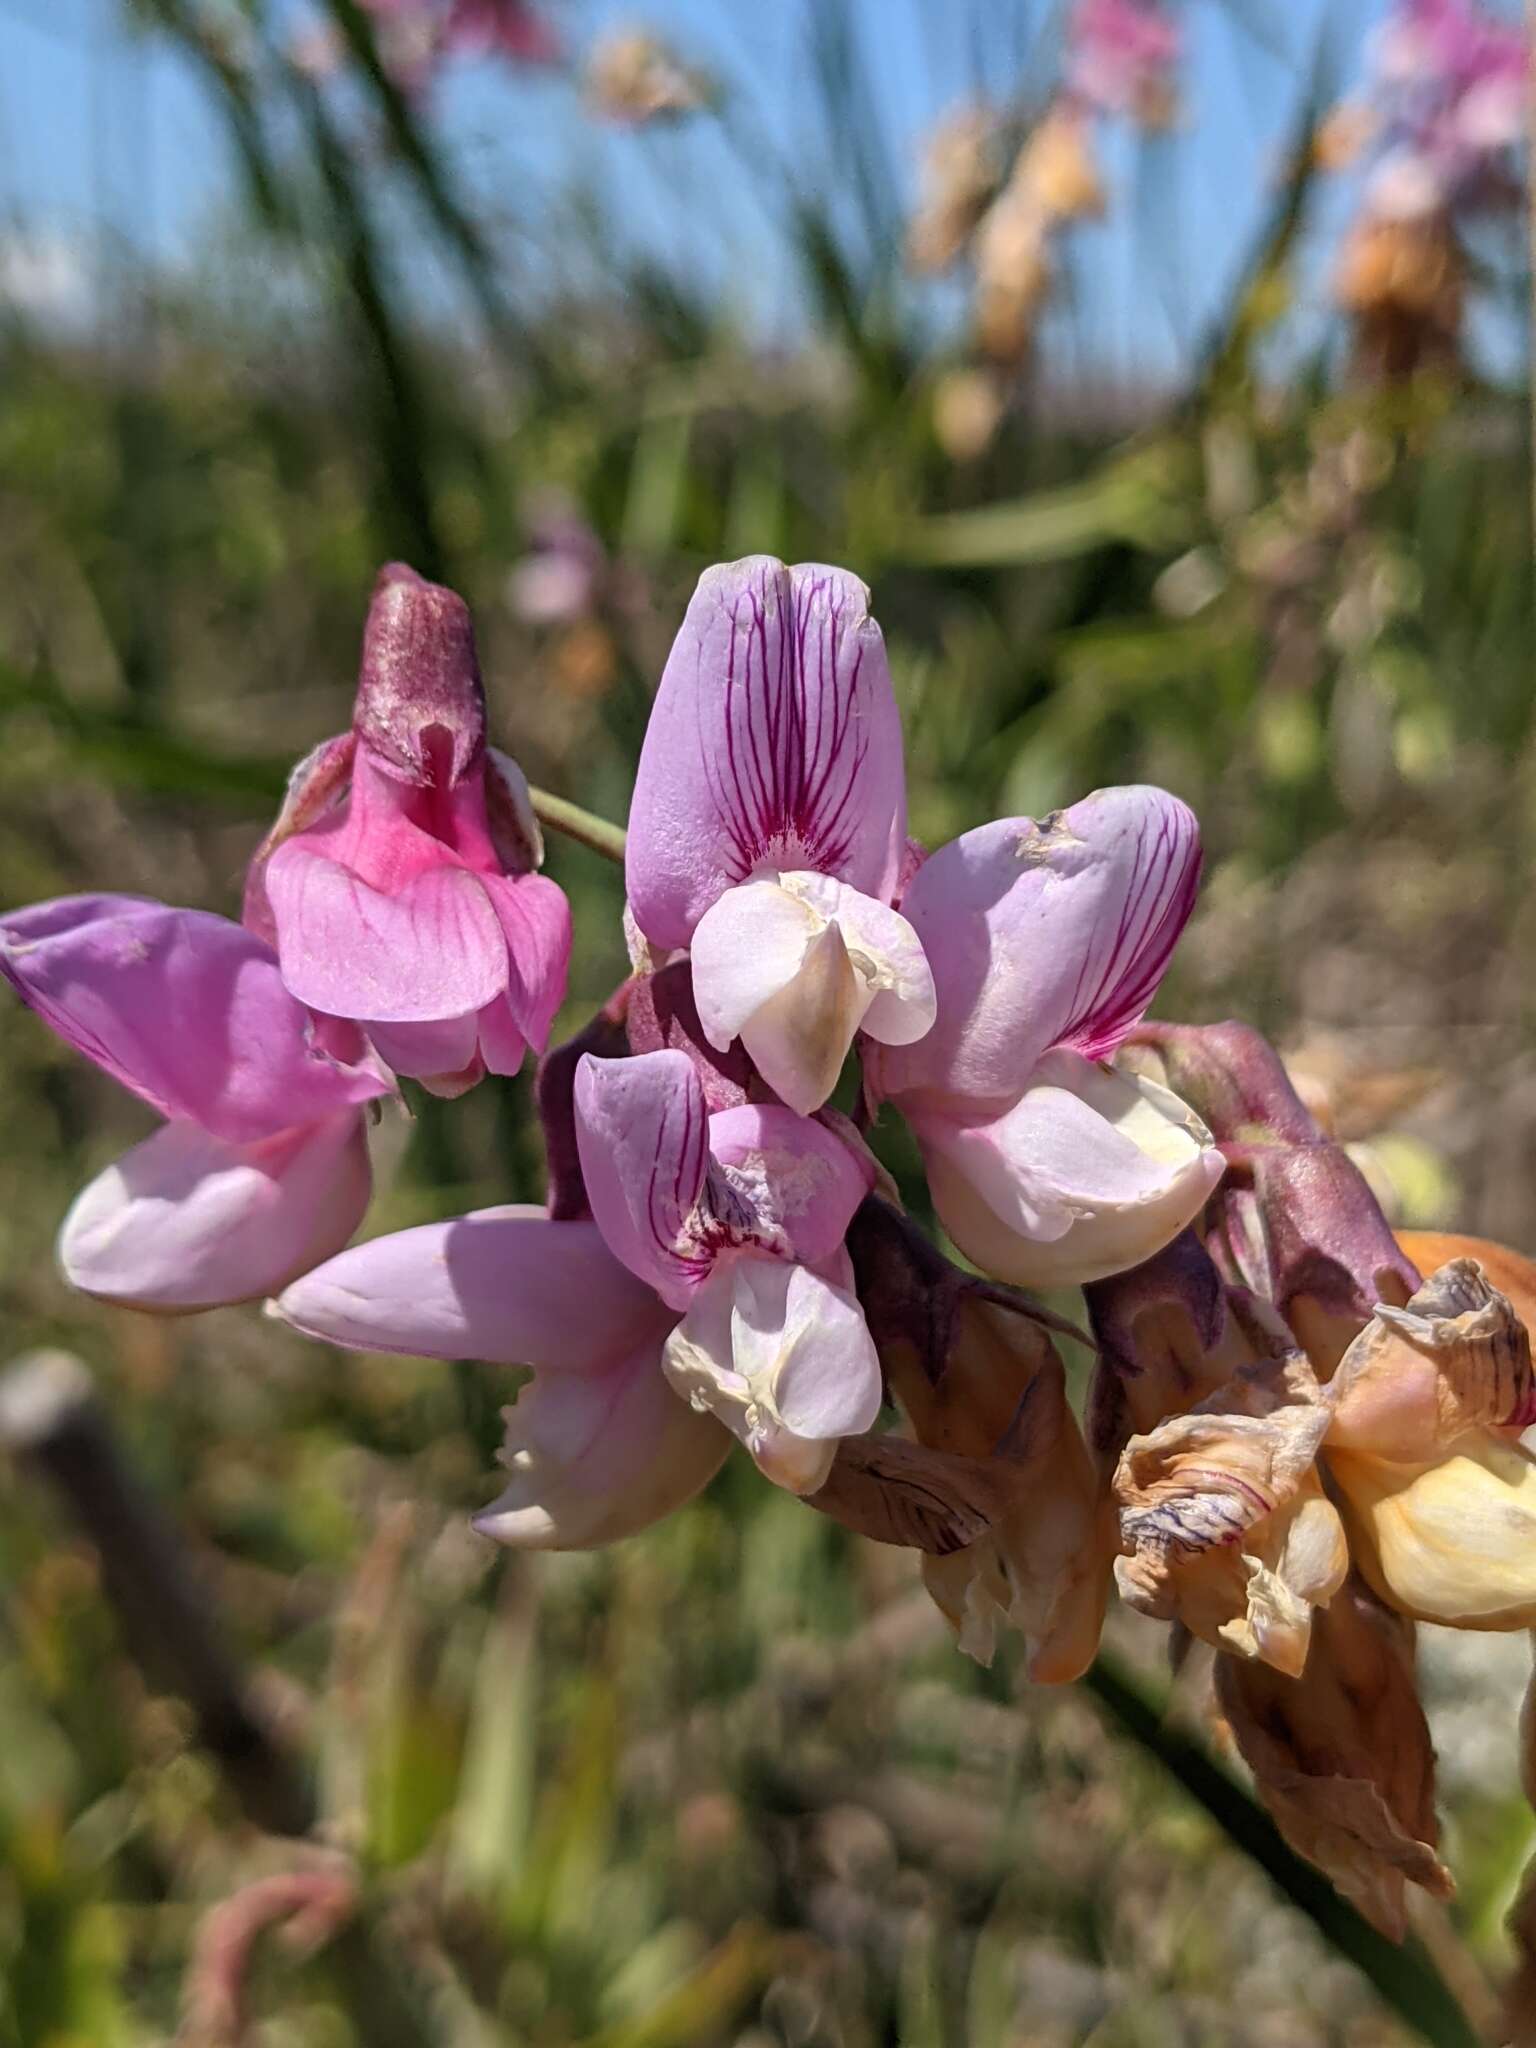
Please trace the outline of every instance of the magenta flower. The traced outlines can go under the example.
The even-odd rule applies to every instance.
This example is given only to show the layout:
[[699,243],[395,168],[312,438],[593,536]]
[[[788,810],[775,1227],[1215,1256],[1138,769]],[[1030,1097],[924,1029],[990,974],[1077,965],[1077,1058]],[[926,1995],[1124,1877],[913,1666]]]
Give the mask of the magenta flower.
[[471,56],[496,56],[520,66],[544,66],[560,62],[563,52],[560,36],[544,14],[526,0],[450,0],[443,32],[444,48]]
[[147,1309],[187,1311],[265,1296],[342,1247],[360,1222],[370,1196],[370,1173],[361,1105],[388,1092],[389,1079],[365,1058],[360,1033],[334,1030],[326,1037],[284,987],[272,952],[258,937],[225,919],[129,896],[68,897],[10,913],[0,920],[0,972],[57,1035],[164,1116],[166,1125],[102,1172],[75,1200],[62,1226],[58,1253],[67,1278],[84,1292]]
[[1101,791],[1044,821],[1004,820],[968,832],[924,862],[901,902],[934,970],[938,1021],[915,1046],[879,1049],[866,1066],[871,1094],[896,1101],[919,1139],[938,1216],[962,1251],[987,1272],[1023,1285],[1072,1286],[1137,1265],[1192,1221],[1221,1174],[1222,1160],[1201,1122],[1166,1088],[1104,1064],[1148,1006],[1193,904],[1200,864],[1198,829],[1189,809],[1160,789],[1134,787]]
[[460,1094],[488,1072],[515,1074],[529,1045],[542,1048],[563,997],[571,940],[569,905],[556,884],[530,871],[543,852],[520,769],[484,742],[484,702],[468,611],[458,597],[394,564],[379,577],[367,623],[353,731],[320,746],[296,769],[279,821],[252,864],[246,892],[245,922],[275,944],[287,988],[317,1013],[359,1022],[386,1064],[443,1095]]
[[647,729],[631,809],[626,873],[631,917],[641,936],[660,953],[690,948],[695,1001],[708,1041],[722,1052],[739,1038],[765,1080],[791,1108],[807,1115],[826,1102],[857,1031],[888,1044],[906,1044],[927,1032],[934,1014],[933,980],[911,924],[892,907],[905,846],[905,802],[901,734],[880,631],[868,614],[866,586],[843,570],[756,557],[705,572],[668,659]]
[[702,1085],[686,1053],[665,1051],[619,1060],[581,1059],[576,1085],[577,1139],[594,1222],[557,1222],[533,1210],[496,1210],[357,1246],[287,1289],[278,1308],[306,1332],[355,1347],[532,1365],[535,1379],[506,1417],[511,1488],[477,1520],[483,1531],[516,1546],[586,1548],[640,1528],[690,1497],[717,1469],[735,1433],[771,1479],[803,1494],[823,1485],[840,1438],[870,1428],[881,1404],[881,1372],[855,1291],[843,1235],[872,1181],[872,1168],[827,1128],[774,1104],[707,1113]]
[[1172,75],[1181,51],[1180,24],[1159,0],[1078,0],[1069,23],[1069,57],[1065,83],[1070,95],[1096,112],[1112,116],[1130,116],[1152,123],[1165,119],[1172,103]]

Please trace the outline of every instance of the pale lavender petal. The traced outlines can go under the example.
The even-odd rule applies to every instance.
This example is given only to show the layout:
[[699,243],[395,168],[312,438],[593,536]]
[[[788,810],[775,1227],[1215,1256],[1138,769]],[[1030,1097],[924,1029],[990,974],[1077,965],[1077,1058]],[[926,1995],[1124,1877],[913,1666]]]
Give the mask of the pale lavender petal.
[[591,1210],[613,1254],[674,1308],[684,1308],[709,1268],[712,1253],[699,1244],[695,1216],[705,1185],[708,1162],[708,1120],[701,1083],[686,1053],[665,1050],[626,1059],[604,1060],[585,1054],[578,1066],[574,1093],[579,1156]]
[[742,1230],[769,1252],[814,1264],[833,1256],[841,1247],[852,1216],[873,1185],[874,1165],[869,1153],[855,1154],[831,1129],[780,1106],[749,1104],[714,1114],[708,1121],[708,1147],[713,1157],[712,1184],[725,1183],[727,1198],[714,1201],[717,1210],[743,1218]]
[[283,1317],[307,1334],[349,1348],[448,1359],[468,1359],[578,1373],[607,1371],[645,1337],[658,1347],[674,1318],[611,1254],[591,1221],[551,1221],[541,1208],[512,1204],[398,1232],[352,1247],[288,1288],[276,1305]]
[[965,1125],[921,1111],[913,1116],[936,1210],[953,1240],[981,1269],[1018,1285],[1073,1287],[1137,1266],[1162,1248],[1199,1214],[1223,1170],[1223,1158],[1194,1114],[1167,1090],[1147,1080],[1103,1069],[1064,1049],[1048,1054],[1015,1106],[991,1122]]
[[343,1111],[319,1122],[244,1146],[229,1145],[189,1122],[169,1123],[102,1172],[76,1199],[62,1224],[58,1248],[61,1266],[72,1285],[101,1299],[162,1312],[186,1312],[264,1297],[338,1251],[360,1224],[368,1203],[371,1181],[363,1119],[356,1111]]
[[835,876],[871,896],[890,901],[905,842],[905,799],[900,727],[879,628],[868,614],[867,588],[848,572],[809,563],[789,569],[770,557],[752,557],[705,572],[669,657],[651,714],[631,805],[626,875],[631,908],[641,932],[662,949],[687,945],[701,916],[720,895],[765,868],[809,869]]
[[477,1025],[479,1051],[488,1072],[501,1076],[512,1076],[519,1072],[528,1049],[527,1041],[513,1017],[508,997],[503,996],[496,999],[478,1014]]
[[882,1384],[878,1358],[853,1291],[851,1269],[844,1253],[817,1274],[805,1266],[745,1254],[718,1263],[666,1344],[662,1363],[673,1388],[692,1404],[706,1408],[738,1436],[769,1478],[797,1493],[813,1493],[825,1482],[839,1437],[871,1428],[880,1407]]
[[694,1410],[671,1389],[660,1370],[659,1343],[652,1339],[600,1375],[537,1375],[506,1413],[506,1437],[502,1456],[511,1476],[505,1492],[474,1519],[480,1532],[512,1548],[589,1549],[626,1537],[662,1518],[695,1496],[721,1466],[733,1440],[712,1416]]
[[327,1057],[304,1009],[285,989],[272,951],[258,937],[224,918],[129,897],[82,896],[36,905],[0,918],[0,972],[62,1039],[168,1118],[189,1119],[230,1144],[244,1144],[384,1094],[390,1085],[381,1073]]
[[938,990],[938,1021],[918,1044],[880,1051],[872,1075],[880,1094],[973,1115],[998,1113],[1016,1099],[1041,1056],[1053,1046],[1068,1046],[1095,1060],[1108,1056],[1149,1004],[1193,904],[1200,868],[1198,828],[1186,805],[1154,787],[1103,790],[1038,825],[1027,819],[1002,820],[963,835],[922,864],[901,906],[919,937]]
[[328,1013],[386,1023],[429,1022],[475,1012],[508,988],[508,949],[501,925],[482,879],[461,868],[446,865],[422,870],[392,894],[374,888],[338,864],[294,839],[278,849],[266,866],[266,887],[278,933],[278,950],[285,984],[300,1001]]

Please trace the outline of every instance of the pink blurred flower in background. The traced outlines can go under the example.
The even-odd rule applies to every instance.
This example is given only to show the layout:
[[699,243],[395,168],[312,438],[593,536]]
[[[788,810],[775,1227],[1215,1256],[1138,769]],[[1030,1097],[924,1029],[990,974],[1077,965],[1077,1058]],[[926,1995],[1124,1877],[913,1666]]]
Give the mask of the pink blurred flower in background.
[[295,771],[282,813],[251,867],[246,889],[245,923],[274,943],[289,991],[314,1011],[359,1022],[388,1066],[446,1096],[461,1093],[487,1073],[515,1074],[529,1045],[542,1049],[564,993],[571,941],[570,907],[558,885],[534,873],[543,847],[520,769],[485,743],[485,704],[468,611],[459,597],[396,563],[380,572],[366,628],[353,730],[319,746]]
[[164,1116],[165,1126],[100,1173],[76,1199],[62,1225],[58,1254],[67,1279],[87,1293],[145,1308],[183,1312],[263,1297],[341,1248],[362,1220],[371,1189],[363,1106],[391,1089],[354,1027],[320,1027],[284,987],[274,955],[258,937],[227,919],[131,897],[96,894],[43,903],[0,917],[0,974],[59,1037]]
[[1380,218],[1415,218],[1448,208],[1512,206],[1521,190],[1512,159],[1525,134],[1529,65],[1524,31],[1517,22],[1500,18],[1465,0],[1402,0],[1375,36],[1371,98],[1379,122],[1381,148],[1367,191],[1367,209]]
[[1222,1172],[1222,1159],[1201,1121],[1167,1088],[1105,1064],[1150,1003],[1194,902],[1200,867],[1199,832],[1192,812],[1162,789],[1133,787],[1101,791],[1042,821],[1005,819],[966,833],[924,861],[901,902],[927,956],[938,993],[937,1022],[925,1038],[910,1046],[870,1048],[865,1067],[872,1099],[893,1099],[919,1139],[937,1212],[958,1247],[986,1272],[1026,1286],[1074,1286],[1136,1265],[1156,1252],[1197,1215]]
[[739,1038],[769,1086],[792,1108],[809,1115],[829,1097],[856,1033],[897,1044],[923,1035],[933,1018],[933,979],[911,926],[892,907],[907,842],[902,737],[880,630],[869,614],[866,586],[843,570],[760,557],[711,568],[702,578],[666,664],[647,729],[631,804],[626,874],[630,911],[637,932],[659,953],[690,948],[694,995],[706,1037],[721,1052]]
[[1096,112],[1110,116],[1129,116],[1149,126],[1165,126],[1174,112],[1174,72],[1182,50],[1181,25],[1160,0],[1077,0],[1068,25],[1068,55],[1064,83],[1068,96]]

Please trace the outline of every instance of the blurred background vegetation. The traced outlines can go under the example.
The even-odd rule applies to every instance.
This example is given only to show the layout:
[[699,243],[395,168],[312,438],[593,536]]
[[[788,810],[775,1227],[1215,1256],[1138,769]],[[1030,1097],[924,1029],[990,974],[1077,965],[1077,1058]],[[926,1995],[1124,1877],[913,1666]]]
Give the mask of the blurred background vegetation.
[[[872,584],[907,722],[913,831],[930,845],[1001,812],[1044,810],[1112,780],[1164,782],[1204,819],[1208,883],[1160,1009],[1199,1021],[1239,1012],[1277,1037],[1398,1218],[1536,1245],[1536,1046],[1527,876],[1536,821],[1525,267],[1517,186],[1446,204],[1385,280],[1368,271],[1372,147],[1334,113],[1370,98],[1375,6],[1174,0],[1159,103],[1076,84],[1069,10],[1042,0],[653,0],[648,42],[600,6],[173,0],[4,0],[0,121],[0,902],[106,886],[227,911],[293,758],[346,721],[371,576],[392,555],[458,587],[474,606],[497,738],[541,785],[619,821],[655,678],[699,569],[747,551],[848,563]],[[364,1874],[363,1946],[261,1947],[248,1973],[249,2039],[271,2048],[434,2042],[623,2048],[1402,2042],[1411,2032],[1167,1774],[1102,1693],[1043,1694],[957,1657],[902,1554],[863,1544],[731,1467],[685,1515],[603,1556],[505,1559],[473,1536],[509,1388],[487,1369],[325,1354],[245,1311],[162,1324],[71,1299],[51,1268],[50,1240],[73,1189],[143,1129],[139,1111],[13,1006],[0,1011],[0,1269],[8,1355],[46,1344],[77,1352],[273,1726],[315,1762],[319,1822],[305,1852],[262,1834],[104,1599],[98,1554],[24,1460],[0,1482],[0,2042],[18,2048],[235,2040],[204,1915],[262,1878],[346,1852]],[[1514,1765],[1523,1644],[1424,1634],[1458,1902],[1423,1934],[1477,2024],[1507,1958],[1500,1921],[1532,1836]],[[527,1075],[387,1131],[371,1231],[541,1190]],[[548,861],[577,910],[570,1029],[623,975],[618,873],[561,840]],[[1075,108],[1078,187],[984,226],[1026,150]],[[1161,1698],[1160,1638],[1115,1617],[1114,1654]],[[964,160],[922,147],[931,125],[964,103],[990,109]],[[196,111],[196,140],[155,150],[165,95]],[[1163,1725],[1199,1731],[1198,1671]]]

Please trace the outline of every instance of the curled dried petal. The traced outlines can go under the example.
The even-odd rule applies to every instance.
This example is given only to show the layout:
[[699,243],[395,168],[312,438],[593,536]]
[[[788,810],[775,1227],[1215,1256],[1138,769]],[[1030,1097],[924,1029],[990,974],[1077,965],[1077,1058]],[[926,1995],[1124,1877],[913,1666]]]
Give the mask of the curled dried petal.
[[1399,1463],[1422,1463],[1476,1427],[1519,1430],[1536,1420],[1536,1385],[1528,1334],[1508,1298],[1496,1290],[1477,1261],[1462,1256],[1439,1268],[1402,1309],[1383,1303],[1344,1355],[1331,1387],[1333,1417],[1327,1437],[1331,1448],[1360,1451]]
[[1112,1483],[1126,1555],[1116,1561],[1117,1584],[1130,1605],[1157,1618],[1176,1619],[1207,1641],[1296,1675],[1305,1665],[1313,1607],[1326,1604],[1346,1575],[1348,1560],[1339,1516],[1323,1494],[1313,1464],[1329,1417],[1304,1356],[1294,1353],[1246,1368],[1194,1410],[1128,1442]]

